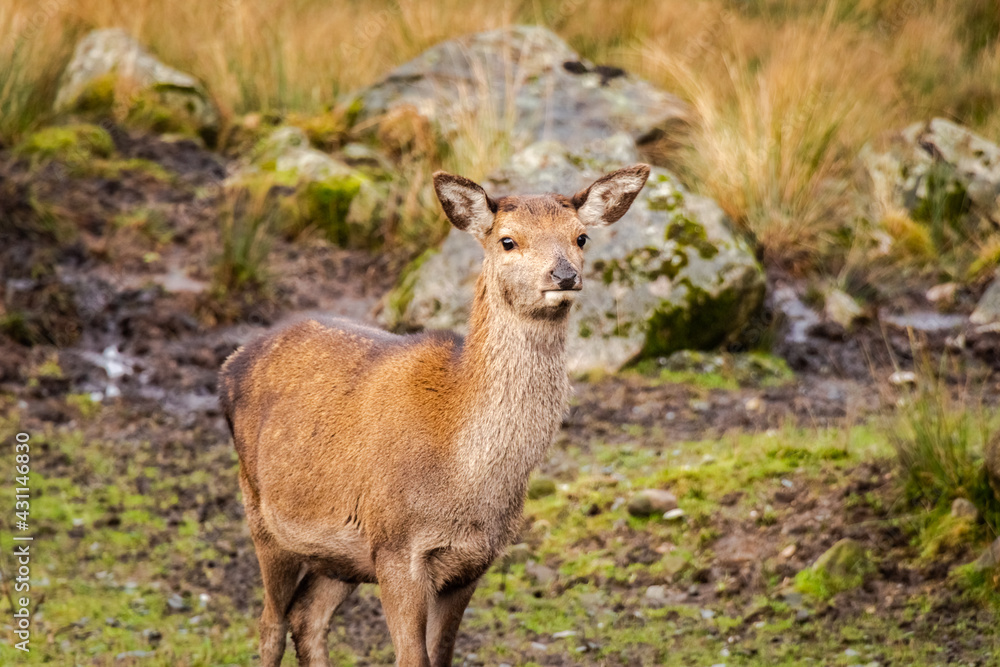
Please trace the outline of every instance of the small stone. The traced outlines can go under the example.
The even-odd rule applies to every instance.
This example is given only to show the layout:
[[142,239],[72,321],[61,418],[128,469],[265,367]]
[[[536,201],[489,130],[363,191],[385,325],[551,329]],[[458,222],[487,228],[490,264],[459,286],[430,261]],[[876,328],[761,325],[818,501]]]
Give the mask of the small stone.
[[747,412],[759,412],[763,409],[763,404],[762,400],[758,397],[751,397],[744,402],[744,407]]
[[123,661],[132,658],[143,658],[155,656],[155,652],[151,651],[137,650],[132,650],[130,651],[121,652],[115,655],[116,661]]
[[915,385],[917,380],[916,372],[910,371],[896,371],[891,374],[889,378],[890,383],[897,386],[908,385]]
[[528,498],[532,499],[536,499],[555,494],[557,489],[554,481],[549,478],[540,476],[532,479],[529,484],[528,491]]
[[180,595],[174,594],[167,599],[167,604],[172,610],[179,611],[186,610],[188,606],[184,599]]
[[981,571],[994,569],[1000,566],[1000,536],[993,541],[993,542],[981,555],[974,563],[975,568]]
[[540,642],[531,642],[530,647],[534,650],[544,652],[546,652],[548,648],[548,645]]
[[793,544],[790,544],[783,549],[779,554],[781,558],[786,559],[790,558],[796,553],[797,549],[797,545]]
[[967,499],[963,498],[956,498],[953,502],[951,508],[951,516],[955,518],[968,520],[974,522],[979,518],[979,512],[975,505]]
[[954,300],[955,295],[958,288],[958,284],[954,282],[949,282],[936,285],[927,290],[925,296],[928,301],[937,305],[946,305],[951,304]]
[[667,599],[667,587],[663,585],[652,585],[648,587],[644,595],[648,599],[656,601],[663,601]]
[[677,497],[671,492],[659,489],[644,489],[634,495],[628,504],[628,511],[633,516],[646,517],[671,511],[678,507]]
[[860,653],[854,649],[849,648],[844,651],[844,655],[848,657],[856,657],[860,655]]
[[556,580],[557,576],[557,572],[553,569],[533,561],[528,561],[525,566],[525,571],[527,575],[540,585],[547,586]]
[[827,320],[842,326],[845,330],[849,330],[853,325],[863,315],[863,309],[852,297],[841,290],[834,288],[828,291],[825,296],[824,314]]
[[682,519],[685,515],[684,509],[677,508],[666,512],[663,516],[664,520],[673,521]]
[[700,615],[702,619],[707,620],[714,618],[715,614],[714,610],[706,609],[700,610]]
[[552,634],[552,639],[561,639],[576,636],[578,632],[570,630],[566,630],[564,631],[560,631]]

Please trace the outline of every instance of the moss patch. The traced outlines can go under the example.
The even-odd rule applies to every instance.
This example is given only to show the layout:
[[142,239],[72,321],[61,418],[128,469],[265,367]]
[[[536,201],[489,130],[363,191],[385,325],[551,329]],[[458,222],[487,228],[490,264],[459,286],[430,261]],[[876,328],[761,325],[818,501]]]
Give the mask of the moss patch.
[[681,349],[712,349],[724,343],[732,333],[735,321],[741,322],[759,306],[763,296],[762,292],[748,296],[734,288],[722,291],[717,295],[713,295],[695,286],[685,279],[681,282],[688,287],[687,304],[683,306],[665,305],[657,309],[649,319],[646,339],[641,358],[667,356]]
[[856,588],[862,585],[866,577],[874,571],[874,567],[864,550],[858,543],[851,539],[846,538],[839,541],[817,559],[813,565],[795,576],[795,586],[801,592],[819,599],[827,599],[838,593]]
[[71,124],[45,128],[30,135],[14,149],[15,155],[31,160],[33,164],[56,160],[72,165],[82,165],[96,158],[108,158],[113,154],[115,149],[113,141],[109,133],[101,127],[90,124]]
[[343,247],[354,246],[368,246],[372,242],[371,229],[349,220],[349,213],[352,202],[362,187],[363,179],[360,175],[333,176],[321,181],[307,183],[299,190],[299,200],[302,206],[303,221],[317,226],[331,242]]
[[397,330],[406,325],[405,318],[405,313],[412,301],[414,288],[419,278],[419,270],[425,262],[440,252],[438,248],[430,248],[419,255],[405,268],[395,288],[386,295],[384,303],[385,312],[389,328]]
[[161,84],[138,90],[122,81],[118,75],[112,72],[96,78],[84,87],[70,108],[72,112],[93,118],[112,118],[132,128],[159,133],[176,133],[201,139],[208,145],[214,146],[218,138],[218,124],[215,113],[202,93],[192,89],[166,84]]

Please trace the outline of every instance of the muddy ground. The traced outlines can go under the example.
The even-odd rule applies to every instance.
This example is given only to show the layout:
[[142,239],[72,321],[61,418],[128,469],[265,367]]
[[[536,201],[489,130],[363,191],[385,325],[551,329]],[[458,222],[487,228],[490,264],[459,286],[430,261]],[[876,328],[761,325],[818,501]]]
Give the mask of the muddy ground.
[[[839,456],[812,454],[810,438],[861,439],[891,416],[894,371],[913,369],[913,356],[948,357],[958,390],[965,377],[981,378],[986,404],[995,405],[999,387],[991,374],[1000,366],[1000,334],[970,331],[909,331],[873,318],[851,333],[824,324],[813,327],[804,341],[789,341],[779,314],[766,313],[777,339],[774,350],[796,374],[778,382],[751,379],[720,387],[669,382],[647,371],[575,381],[573,403],[542,474],[556,480],[558,492],[528,503],[523,539],[533,556],[496,565],[463,624],[458,656],[469,664],[801,664],[996,664],[995,613],[963,596],[949,573],[951,566],[974,558],[972,543],[921,559],[887,450]],[[0,244],[5,310],[28,315],[0,341],[0,398],[8,425],[31,434],[39,444],[32,470],[49,484],[47,492],[77,505],[81,521],[53,510],[38,516],[39,540],[84,563],[77,574],[54,554],[44,567],[71,580],[129,576],[141,590],[172,591],[184,601],[164,613],[190,616],[204,594],[213,629],[239,627],[237,644],[252,657],[254,620],[260,605],[260,576],[239,503],[235,457],[214,393],[218,366],[240,343],[276,324],[318,312],[372,321],[380,299],[396,278],[404,259],[338,249],[317,238],[273,242],[273,297],[232,307],[210,289],[225,160],[188,141],[172,142],[118,131],[113,134],[121,157],[149,160],[167,175],[136,167],[113,174],[76,174],[57,163],[34,167],[0,151],[0,195],[6,216]],[[107,639],[109,617],[49,627],[42,618],[44,655],[70,651],[76,664],[227,664],[209,651],[201,657],[134,628],[135,642]],[[877,569],[860,588],[820,602],[804,600],[789,584],[794,576],[841,537],[853,537],[877,556]],[[355,595],[335,621],[333,644],[344,664],[389,664],[392,650],[376,596],[369,590]],[[657,478],[694,507],[684,529],[629,519],[618,500]],[[741,446],[769,448],[766,438],[786,442],[772,451],[792,462],[780,471],[781,485],[766,475],[741,488],[714,479],[711,467]],[[535,615],[559,616],[563,599],[572,600],[573,634],[553,639]],[[161,233],[111,223],[136,211],[153,212]],[[134,542],[118,544],[111,535],[137,530],[136,502],[141,505],[146,525]],[[707,477],[670,477],[671,466],[701,466]],[[552,523],[585,520],[584,533],[563,533]],[[905,307],[926,309],[916,285]],[[586,618],[606,625],[589,641]],[[682,565],[668,567],[670,553],[685,552]],[[112,542],[93,551],[88,545],[97,535]],[[37,224],[48,215],[72,229]],[[65,599],[52,618],[74,613]],[[611,564],[591,567],[587,558],[596,554]],[[117,553],[111,566],[93,553]],[[141,646],[133,656],[112,647]]]

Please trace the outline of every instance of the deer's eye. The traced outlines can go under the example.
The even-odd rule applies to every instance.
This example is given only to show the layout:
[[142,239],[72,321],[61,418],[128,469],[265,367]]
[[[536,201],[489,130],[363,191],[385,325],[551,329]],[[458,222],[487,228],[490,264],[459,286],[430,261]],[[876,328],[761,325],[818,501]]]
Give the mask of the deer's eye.
[[585,234],[581,234],[576,241],[578,247],[583,248],[589,238],[589,236]]
[[510,251],[514,249],[517,245],[514,240],[508,237],[501,238],[501,243],[505,251]]

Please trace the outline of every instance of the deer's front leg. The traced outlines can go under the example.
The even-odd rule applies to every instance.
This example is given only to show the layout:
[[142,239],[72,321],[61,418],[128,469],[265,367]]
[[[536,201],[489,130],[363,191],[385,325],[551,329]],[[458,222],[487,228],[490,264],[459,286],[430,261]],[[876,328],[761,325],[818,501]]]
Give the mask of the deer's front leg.
[[465,610],[479,582],[475,581],[465,586],[446,591],[432,596],[429,606],[429,614],[427,630],[427,646],[430,654],[431,664],[435,667],[451,666],[459,627]]
[[396,654],[396,666],[401,667],[429,667],[426,638],[429,592],[428,585],[421,572],[416,576],[411,572],[409,554],[381,553],[376,557],[375,568],[381,594],[381,601]]

